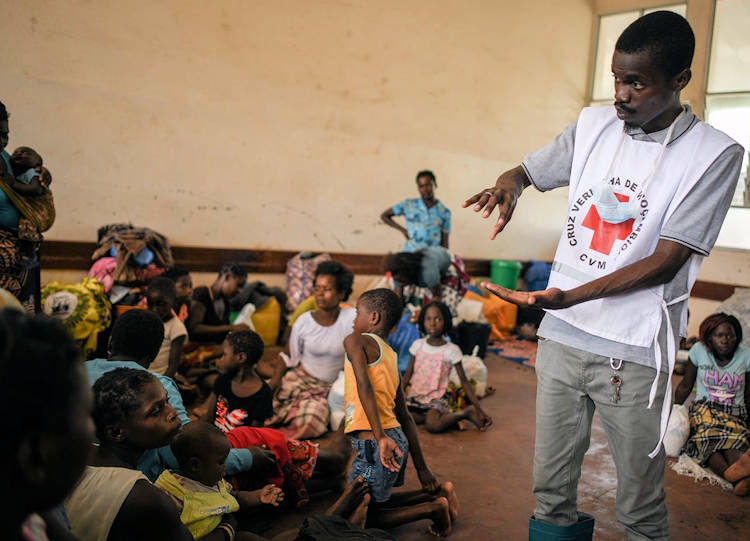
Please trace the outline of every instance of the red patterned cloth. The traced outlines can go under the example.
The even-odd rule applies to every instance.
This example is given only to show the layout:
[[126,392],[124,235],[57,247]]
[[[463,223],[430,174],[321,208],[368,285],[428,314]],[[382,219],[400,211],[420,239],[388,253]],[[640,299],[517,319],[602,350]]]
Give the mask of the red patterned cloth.
[[[240,427],[228,432],[227,436],[233,448],[263,447],[273,452],[276,457],[276,473],[261,481],[261,486],[271,483],[281,488],[285,491],[287,502],[300,508],[309,502],[309,496],[304,484],[312,476],[317,460],[319,449],[318,444],[309,441],[287,440],[283,433],[275,429],[267,428]],[[234,488],[241,490],[253,490],[259,488],[258,481],[251,476],[240,474],[233,479]]]

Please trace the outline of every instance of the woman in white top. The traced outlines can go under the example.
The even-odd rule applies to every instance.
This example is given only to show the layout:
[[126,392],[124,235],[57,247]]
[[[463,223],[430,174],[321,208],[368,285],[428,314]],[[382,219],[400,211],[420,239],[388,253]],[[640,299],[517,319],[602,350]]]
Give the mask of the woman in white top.
[[331,386],[343,368],[345,355],[343,345],[344,338],[351,333],[355,312],[354,308],[341,308],[341,303],[347,300],[352,291],[353,273],[336,261],[324,261],[316,268],[314,284],[314,296],[318,308],[299,317],[292,328],[289,344],[289,356],[274,361],[274,375],[268,382],[275,393],[273,406],[274,416],[265,424],[282,430],[291,439],[306,439],[320,436],[327,431],[330,413],[327,398]]

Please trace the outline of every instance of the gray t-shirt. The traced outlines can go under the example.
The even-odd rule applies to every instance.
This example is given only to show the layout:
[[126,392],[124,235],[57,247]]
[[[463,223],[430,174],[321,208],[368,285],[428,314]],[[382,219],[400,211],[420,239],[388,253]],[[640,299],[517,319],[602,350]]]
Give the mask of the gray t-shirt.
[[[683,244],[700,255],[707,256],[715,242],[734,193],[744,152],[740,144],[733,144],[720,154],[699,180],[662,228],[660,238]],[[575,348],[648,366],[654,366],[654,348],[633,346],[606,339],[587,333],[547,312],[539,329],[538,335]],[[548,145],[528,155],[522,164],[528,178],[535,188],[542,191],[569,185],[574,152],[576,126],[576,121],[570,125]],[[682,267],[671,281],[664,285],[664,298],[668,301],[686,293],[689,262]],[[625,125],[625,132],[635,140],[662,144],[669,128],[647,134],[639,127]],[[667,147],[695,126],[699,121],[692,112],[690,107],[686,105],[686,114],[676,123],[672,137]],[[673,340],[677,344],[682,311],[687,300],[668,307],[673,325]],[[666,352],[667,329],[665,320],[659,333],[659,341],[662,352]],[[661,369],[667,371],[664,358]]]

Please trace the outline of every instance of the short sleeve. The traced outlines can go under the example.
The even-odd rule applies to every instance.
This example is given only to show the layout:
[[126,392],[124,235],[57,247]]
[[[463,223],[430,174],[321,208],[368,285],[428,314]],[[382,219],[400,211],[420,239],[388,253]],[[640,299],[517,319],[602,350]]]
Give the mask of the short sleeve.
[[702,255],[707,256],[715,243],[735,191],[743,156],[743,148],[737,144],[729,147],[712,163],[667,221],[660,234],[660,238],[673,241],[684,245]]
[[257,399],[252,416],[254,421],[264,421],[273,416],[273,394],[269,386],[264,382],[262,387],[257,395]]
[[451,229],[451,211],[447,207],[443,206],[443,210],[442,225],[441,231],[444,233],[450,233]]
[[448,359],[453,366],[459,363],[463,360],[463,353],[457,345],[453,343],[449,343],[447,347],[447,351],[445,357],[447,361]]
[[404,215],[408,199],[400,202],[392,206],[391,209],[393,211],[394,215]]
[[688,357],[691,363],[696,367],[698,367],[700,362],[700,358],[704,347],[700,342],[696,342],[690,349],[688,353]]
[[530,182],[540,191],[546,191],[556,188],[569,185],[574,153],[575,136],[577,120],[567,127],[546,146],[527,155],[523,161],[522,166]]
[[173,317],[169,322],[169,326],[168,337],[171,341],[183,336],[187,336],[187,330],[183,322],[178,319],[177,317]]
[[305,312],[296,320],[292,328],[289,340],[289,349],[290,353],[288,357],[282,357],[289,369],[295,367],[299,364],[304,348],[304,341],[303,337],[305,327],[309,318],[311,317],[310,312]]
[[409,348],[409,351],[410,355],[416,355],[419,350],[421,349],[423,341],[422,339],[418,339],[413,342]]

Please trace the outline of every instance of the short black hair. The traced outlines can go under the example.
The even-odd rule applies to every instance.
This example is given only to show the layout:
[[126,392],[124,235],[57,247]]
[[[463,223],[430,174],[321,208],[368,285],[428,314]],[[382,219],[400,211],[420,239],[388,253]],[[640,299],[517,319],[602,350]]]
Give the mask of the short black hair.
[[230,274],[235,277],[241,280],[246,280],[248,272],[246,268],[235,262],[234,262],[223,265],[219,273],[221,275]]
[[136,360],[153,359],[158,353],[164,338],[164,324],[157,314],[148,310],[135,308],[128,310],[117,318],[111,331],[110,344],[111,354],[128,356]]
[[227,437],[219,428],[212,424],[204,421],[198,420],[185,424],[175,438],[171,442],[170,447],[181,469],[183,470],[187,469],[187,464],[190,459],[197,456],[211,448],[210,444],[214,441],[221,440],[227,441]]
[[403,275],[406,279],[406,284],[398,284],[401,285],[415,285],[419,283],[419,277],[421,269],[422,260],[425,255],[420,251],[416,252],[407,252],[391,253],[386,256],[384,266],[384,270],[391,273],[392,275],[399,274]]
[[185,267],[180,266],[176,266],[167,270],[163,275],[165,277],[170,279],[176,283],[180,277],[185,276],[190,274],[190,271]]
[[692,61],[695,47],[695,39],[692,29],[685,18],[673,12],[663,10],[650,13],[634,21],[622,33],[615,44],[615,50],[624,53],[633,53],[645,51],[651,54],[653,61],[661,72],[671,79],[684,70],[689,69]]
[[323,275],[334,277],[337,291],[344,294],[344,302],[348,299],[353,290],[354,275],[346,266],[336,261],[324,261],[319,263],[315,271],[314,278]]
[[96,429],[97,438],[101,441],[105,441],[106,427],[125,423],[133,412],[141,405],[142,391],[146,384],[157,380],[153,374],[146,370],[131,368],[119,367],[102,375],[93,385],[94,401],[94,408],[92,414]]
[[177,297],[177,290],[174,280],[161,276],[153,279],[148,286],[148,293],[155,292],[161,293],[163,297],[170,299],[174,302]]
[[434,173],[432,171],[428,170],[422,170],[417,173],[415,180],[418,184],[419,178],[423,177],[427,177],[430,178],[434,185],[437,186],[436,178]]
[[399,322],[403,310],[403,306],[401,300],[392,290],[385,288],[379,288],[366,291],[360,296],[359,301],[365,305],[370,311],[374,311],[380,313],[384,323],[384,330],[388,332]]
[[424,322],[427,310],[429,307],[434,306],[439,309],[444,322],[443,335],[447,335],[453,327],[453,318],[449,307],[444,303],[440,301],[433,301],[422,308],[419,315],[418,324],[419,331],[422,335],[426,335],[427,333],[424,326]]
[[0,406],[7,414],[3,426],[3,436],[0,440],[0,458],[6,466],[15,462],[11,456],[28,431],[40,431],[53,434],[67,433],[70,426],[70,418],[81,384],[81,377],[78,372],[82,359],[81,350],[59,321],[41,316],[30,316],[16,309],[2,309],[0,313],[0,381],[6,383],[0,396]]
[[250,330],[245,331],[235,331],[231,332],[227,335],[226,340],[235,354],[245,353],[248,365],[255,365],[261,358],[264,351],[264,343],[258,334]]
[[1,101],[0,104],[0,121],[6,121],[9,119],[9,115],[5,106]]

